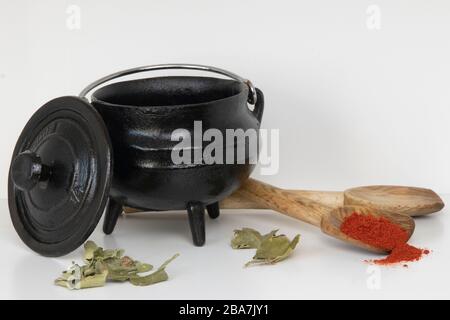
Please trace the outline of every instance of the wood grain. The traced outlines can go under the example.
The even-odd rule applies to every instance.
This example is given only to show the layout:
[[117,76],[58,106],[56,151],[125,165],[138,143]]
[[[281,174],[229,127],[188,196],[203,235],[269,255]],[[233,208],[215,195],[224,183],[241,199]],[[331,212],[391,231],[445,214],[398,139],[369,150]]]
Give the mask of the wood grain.
[[[333,208],[338,207],[343,205],[344,201],[344,196],[343,192],[333,191],[319,191],[297,190],[283,190],[289,193],[291,197],[307,198],[307,199],[318,202],[326,206]],[[268,209],[267,206],[261,203],[253,201],[240,192],[242,191],[238,190],[230,196],[226,198],[220,202],[220,207],[224,209]]]
[[423,188],[400,186],[393,186],[380,185],[376,186],[366,186],[349,189],[344,192],[344,205],[357,205],[371,207],[383,210],[406,214],[412,216],[417,216],[424,215],[439,211],[443,209],[444,203],[440,197],[432,190]]
[[239,191],[241,195],[265,207],[303,221],[319,227],[323,215],[327,214],[333,209],[310,199],[299,196],[290,192],[250,178],[244,182]]
[[[359,205],[387,211],[401,213],[413,216],[418,216],[430,214],[442,210],[444,206],[442,199],[432,190],[424,188],[401,186],[394,186],[381,185],[377,186],[365,186],[348,189],[343,192],[329,191],[286,190],[277,188],[277,190],[286,192],[292,201],[297,200],[301,202],[307,199],[320,203],[331,208],[337,208],[343,205]],[[265,203],[251,199],[243,194],[241,190],[238,190],[220,203],[220,207],[224,209],[270,209]],[[142,211],[134,208],[124,207],[125,213],[132,213]]]

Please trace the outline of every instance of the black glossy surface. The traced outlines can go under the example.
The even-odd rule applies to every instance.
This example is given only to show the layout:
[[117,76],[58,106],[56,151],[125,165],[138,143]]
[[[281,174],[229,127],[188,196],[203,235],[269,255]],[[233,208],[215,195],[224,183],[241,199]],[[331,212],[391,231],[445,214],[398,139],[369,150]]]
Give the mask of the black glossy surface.
[[105,214],[103,224],[103,232],[106,234],[111,234],[113,231],[116,225],[117,221],[119,217],[122,213],[123,212],[123,208],[121,204],[117,202],[110,198],[108,202],[107,207],[105,211]]
[[187,206],[188,217],[192,235],[194,245],[199,246],[203,246],[205,242],[205,208],[203,204],[198,202],[191,202]]
[[40,158],[36,153],[29,151],[24,151],[17,156],[14,160],[12,164],[11,171],[11,177],[16,187],[20,190],[24,191],[28,191],[32,189],[39,182],[43,182],[47,181],[50,177],[51,170],[47,165],[43,164]]
[[[236,81],[204,77],[162,77],[114,83],[97,90],[92,97],[92,104],[78,97],[61,97],[48,102],[35,113],[24,128],[17,142],[12,158],[8,183],[8,201],[13,224],[18,234],[27,245],[38,253],[48,256],[59,256],[69,253],[81,245],[89,236],[96,226],[109,198],[109,203],[105,213],[103,231],[109,235],[114,229],[123,205],[152,210],[187,209],[194,244],[200,246],[205,243],[205,208],[212,219],[220,215],[218,202],[236,190],[242,181],[249,176],[254,167],[248,160],[258,154],[248,154],[248,140],[242,141],[240,145],[234,140],[224,145],[224,155],[244,145],[247,151],[242,164],[210,164],[203,162],[176,164],[172,162],[171,153],[179,141],[171,141],[171,133],[177,129],[184,129],[193,136],[194,121],[201,121],[203,132],[209,128],[218,130],[225,136],[226,129],[259,129],[264,105],[263,93],[257,89],[258,101],[253,111],[247,107],[248,87],[244,84]],[[188,147],[185,151],[202,150],[210,141]]]
[[[113,147],[114,159],[114,175],[110,196],[124,205],[151,210],[167,210],[191,208],[193,203],[197,206],[209,206],[223,199],[237,189],[242,181],[249,176],[254,167],[249,162],[249,158],[258,156],[246,154],[245,164],[173,164],[171,157],[172,149],[180,142],[171,140],[171,133],[177,129],[187,129],[193,138],[194,121],[202,121],[202,131],[212,128],[220,130],[225,138],[225,129],[259,129],[264,103],[262,92],[258,89],[258,102],[252,113],[247,106],[248,86],[236,81],[205,77],[161,77],[115,83],[97,90],[92,97],[92,103],[102,116],[109,131]],[[196,209],[192,209],[190,214],[191,228],[199,221]],[[224,146],[224,153],[236,149],[236,142]],[[193,230],[194,241],[198,244],[201,232]],[[211,207],[211,217],[219,216],[218,208]],[[201,147],[203,148],[210,142],[204,142]]]
[[104,208],[109,190],[111,178],[111,157],[109,137],[100,116],[90,104],[78,97],[61,97],[48,102],[35,113],[24,128],[18,140],[13,154],[8,183],[8,201],[12,220],[15,228],[21,238],[29,247],[43,255],[58,256],[68,253],[80,246],[89,236],[96,226]]
[[214,202],[206,207],[208,214],[211,219],[215,219],[219,217],[220,213],[219,204],[218,202]]

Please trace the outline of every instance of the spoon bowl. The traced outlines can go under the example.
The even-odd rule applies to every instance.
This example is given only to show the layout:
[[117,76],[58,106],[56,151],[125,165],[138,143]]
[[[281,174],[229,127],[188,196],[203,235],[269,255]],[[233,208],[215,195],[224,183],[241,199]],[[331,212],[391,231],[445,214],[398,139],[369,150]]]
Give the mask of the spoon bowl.
[[355,212],[362,215],[371,215],[375,217],[383,217],[387,219],[391,222],[399,226],[406,231],[408,235],[408,240],[414,232],[415,224],[413,218],[404,214],[391,212],[362,206],[346,205],[332,210],[327,214],[323,215],[320,226],[323,233],[346,242],[370,251],[380,253],[385,253],[389,251],[386,249],[375,247],[352,238],[342,232],[340,228],[344,220]]
[[375,185],[371,186],[366,186],[347,189],[344,193],[344,205],[355,205],[372,207],[393,212],[407,214],[411,216],[419,216],[428,214],[439,211],[444,207],[444,203],[440,197],[431,189],[414,187],[382,185]]

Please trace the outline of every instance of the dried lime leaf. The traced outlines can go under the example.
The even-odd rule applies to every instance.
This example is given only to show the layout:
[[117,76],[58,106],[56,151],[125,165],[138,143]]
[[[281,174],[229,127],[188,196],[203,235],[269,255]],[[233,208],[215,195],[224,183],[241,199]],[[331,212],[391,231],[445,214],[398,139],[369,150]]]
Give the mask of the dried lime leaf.
[[123,255],[124,251],[123,249],[108,249],[104,250],[103,248],[99,247],[94,251],[93,255],[93,259],[96,260],[105,260],[119,258]]
[[78,278],[71,276],[66,280],[62,281],[58,279],[54,283],[58,285],[67,287],[68,289],[75,290],[87,288],[100,287],[105,285],[107,277],[107,269],[103,273],[91,275],[86,277]]
[[283,260],[287,258],[293,251],[297,245],[299,241],[300,235],[296,235],[294,239],[291,241],[284,235],[274,235],[269,237],[268,237],[261,242],[261,244],[257,250],[255,255],[252,260],[244,265],[247,266],[254,264],[273,264]]
[[136,261],[136,268],[138,273],[142,273],[150,271],[154,268],[153,267],[151,264],[139,262],[140,261]]
[[264,235],[263,236],[262,241],[260,242],[262,242],[267,239],[272,237],[276,236],[276,234],[279,230],[280,229],[277,229],[273,230],[270,232]]
[[103,250],[102,256],[104,260],[117,258],[121,258],[123,256],[124,252],[124,250],[122,249],[106,249],[108,250]]
[[278,231],[278,229],[272,231],[265,235],[261,235],[258,231],[251,228],[242,228],[242,230],[234,230],[234,236],[231,241],[231,245],[233,249],[255,249],[259,248],[260,244],[265,239],[274,236]]
[[139,273],[147,272],[153,269],[152,265],[135,260],[128,256],[124,256],[124,250],[120,249],[109,249],[105,250],[101,247],[99,247],[92,241],[87,241],[84,246],[85,250],[83,258],[87,265],[80,266],[74,263],[55,280],[55,284],[70,289],[79,289],[103,286],[107,280],[118,281],[131,281],[132,278],[135,285],[146,285],[162,281],[167,280],[168,276],[164,269],[170,261],[172,261],[177,255],[165,262],[157,271],[150,275],[141,277]]
[[242,230],[234,230],[234,236],[232,240],[231,241],[231,245],[233,249],[243,249],[258,248],[263,237],[262,236],[258,231],[250,228],[242,228]]
[[96,287],[100,287],[105,285],[108,274],[108,270],[105,270],[101,273],[100,273],[90,276],[84,277],[80,280],[79,285],[79,289],[90,288]]
[[135,261],[131,258],[129,256],[125,256],[121,258],[120,259],[120,263],[121,267],[126,268],[131,268],[135,267]]
[[57,278],[54,282],[55,285],[63,287],[68,288],[67,283],[67,279]]
[[130,277],[135,276],[139,273],[148,272],[154,267],[152,265],[133,260],[133,259],[127,256],[120,258],[120,259],[116,258],[104,260],[104,262],[109,271],[108,279],[115,281],[125,281],[130,279]]
[[82,272],[83,276],[89,276],[93,275],[97,273],[95,266],[95,263],[91,263],[88,265],[86,265],[82,267]]
[[67,270],[63,271],[61,277],[58,279],[62,278],[63,279],[67,279],[71,276],[74,276],[80,278],[82,273],[82,267],[81,267],[77,264],[74,263],[76,262],[72,262],[72,264]]
[[165,270],[165,269],[169,263],[179,256],[179,254],[178,253],[166,261],[153,273],[146,276],[140,276],[136,275],[130,278],[130,283],[137,286],[146,286],[160,282],[168,280],[168,275]]
[[75,289],[81,279],[82,275],[82,267],[81,267],[73,262],[72,263],[72,264],[67,270],[63,271],[61,276],[56,279],[54,283],[57,285],[65,287],[71,289]]
[[122,266],[120,260],[116,259],[116,261],[108,261],[106,264],[107,267],[109,272],[108,275],[108,279],[114,281],[126,281],[130,279],[130,277],[137,274],[137,269],[134,265],[126,266]]
[[76,290],[80,289],[104,286],[107,278],[108,270],[104,268],[97,273],[89,273],[90,275],[86,276],[86,271],[85,266],[81,267],[75,264],[73,264],[67,271],[63,272],[62,276],[55,280],[55,284],[59,286],[65,287],[71,290]]
[[97,250],[98,246],[92,241],[87,241],[84,245],[84,253],[83,257],[84,261],[88,262],[88,261],[92,260],[94,256],[94,252]]
[[136,271],[126,272],[128,271],[109,271],[108,274],[108,280],[120,282],[122,282],[130,280],[130,278],[138,274],[137,273]]

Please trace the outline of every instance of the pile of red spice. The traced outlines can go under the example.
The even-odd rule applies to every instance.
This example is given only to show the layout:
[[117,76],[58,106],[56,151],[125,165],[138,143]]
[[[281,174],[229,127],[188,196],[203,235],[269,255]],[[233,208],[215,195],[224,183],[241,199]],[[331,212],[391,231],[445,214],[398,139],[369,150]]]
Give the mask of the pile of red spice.
[[429,250],[417,248],[407,244],[408,234],[403,228],[383,217],[378,217],[370,215],[365,215],[354,212],[345,219],[341,225],[340,229],[343,233],[352,238],[372,246],[390,251],[390,253],[386,258],[372,261],[377,264],[384,265],[394,264],[402,262],[418,261],[424,254],[429,254]]

